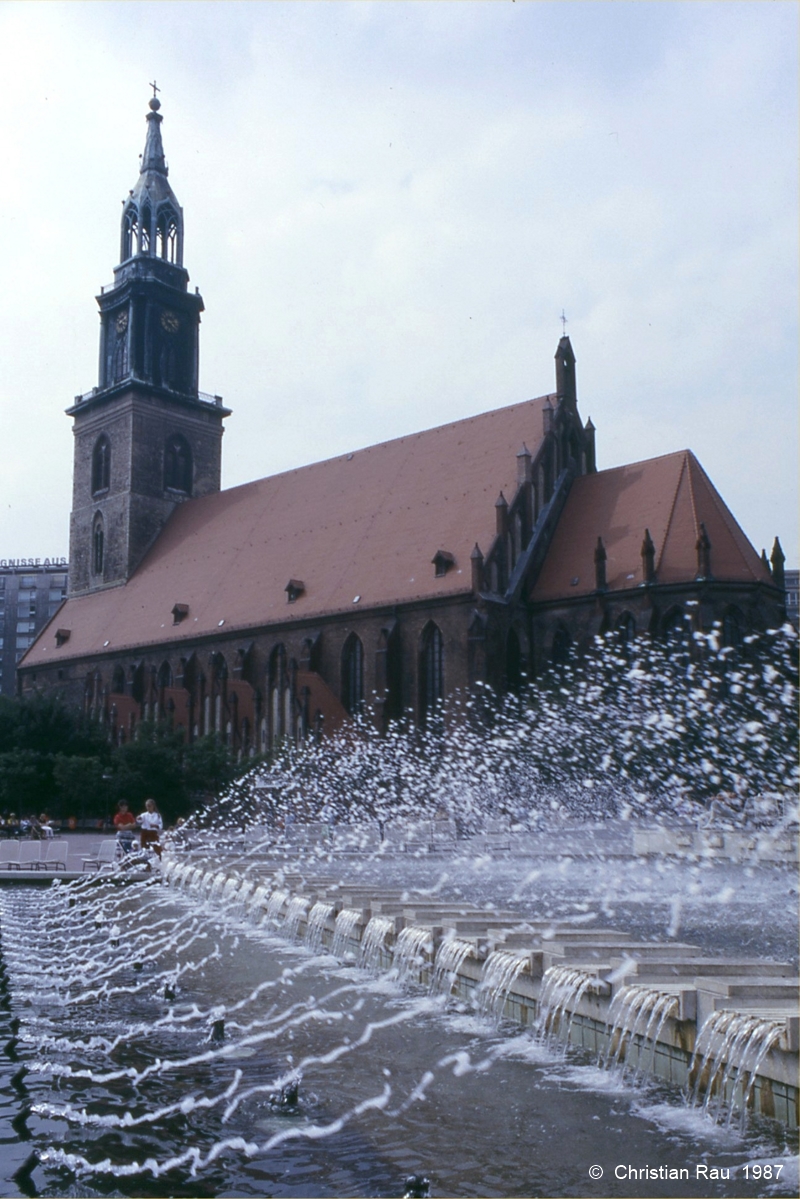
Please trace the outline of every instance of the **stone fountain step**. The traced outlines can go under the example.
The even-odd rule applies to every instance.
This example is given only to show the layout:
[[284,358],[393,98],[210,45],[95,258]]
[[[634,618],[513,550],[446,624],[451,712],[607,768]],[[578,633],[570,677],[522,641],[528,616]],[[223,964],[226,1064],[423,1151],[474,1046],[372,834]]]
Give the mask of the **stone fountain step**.
[[627,946],[624,955],[612,955],[611,964],[614,970],[626,965],[625,976],[651,977],[661,973],[665,976],[706,977],[727,976],[733,978],[741,975],[748,977],[758,976],[773,979],[791,978],[795,968],[789,963],[774,962],[757,959],[709,958],[694,956],[674,955],[670,945],[663,947],[662,955],[652,954],[637,960],[634,954],[627,960]]

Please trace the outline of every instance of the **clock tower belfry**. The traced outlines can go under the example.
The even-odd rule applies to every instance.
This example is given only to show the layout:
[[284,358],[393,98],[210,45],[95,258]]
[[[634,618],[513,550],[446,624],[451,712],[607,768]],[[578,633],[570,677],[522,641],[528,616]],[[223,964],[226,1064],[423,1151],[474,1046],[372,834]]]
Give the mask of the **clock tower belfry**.
[[222,421],[229,413],[218,396],[206,396],[198,391],[199,328],[203,302],[198,290],[189,292],[189,275],[183,265],[184,214],[169,183],[161,135],[160,101],[154,96],[149,105],[146,140],[137,183],[123,203],[119,265],[114,269],[114,283],[97,297],[100,310],[99,384],[67,409],[74,422],[73,500],[70,535],[70,594],[78,595],[126,583],[178,502],[220,489]]

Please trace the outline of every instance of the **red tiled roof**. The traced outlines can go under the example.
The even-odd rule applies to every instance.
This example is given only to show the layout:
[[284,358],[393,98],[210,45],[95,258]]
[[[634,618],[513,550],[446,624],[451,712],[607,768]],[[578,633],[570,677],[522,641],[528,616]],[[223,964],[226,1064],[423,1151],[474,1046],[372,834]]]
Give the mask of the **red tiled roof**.
[[710,569],[714,579],[735,582],[771,581],[761,561],[693,454],[687,450],[577,478],[573,483],[540,574],[530,596],[536,602],[588,594],[595,589],[594,551],[599,535],[607,552],[606,581],[610,591],[635,587],[643,582],[641,547],[646,527],[655,543],[656,583],[665,584],[693,581],[697,574],[696,544],[701,521],[705,526],[711,546]]
[[[534,455],[543,437],[543,407],[549,397],[540,397],[187,502],[178,507],[126,586],[71,599],[58,613],[58,627],[70,629],[70,639],[58,650],[51,629],[45,629],[23,659],[25,666],[202,636],[230,629],[255,627],[354,609],[355,596],[363,607],[469,592],[471,585],[470,554],[476,541],[486,553],[495,535],[495,501],[501,488],[509,499],[516,491],[516,456],[524,441]],[[431,560],[439,549],[454,555],[454,566],[437,578]],[[287,603],[286,584],[301,579],[305,589],[293,604]],[[189,604],[188,615],[176,627],[171,616],[174,604]]]

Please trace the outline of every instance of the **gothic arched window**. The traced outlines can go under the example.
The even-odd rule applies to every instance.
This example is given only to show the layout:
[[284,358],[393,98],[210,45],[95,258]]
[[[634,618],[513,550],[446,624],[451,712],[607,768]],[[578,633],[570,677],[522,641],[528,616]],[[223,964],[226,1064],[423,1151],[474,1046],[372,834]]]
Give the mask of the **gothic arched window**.
[[93,521],[92,540],[92,572],[96,575],[102,575],[104,567],[104,529],[102,516],[98,513]]
[[125,215],[123,225],[123,233],[121,253],[121,260],[124,261],[133,256],[138,252],[138,242],[139,230],[137,212],[135,208],[131,208]]
[[185,438],[179,434],[172,434],[167,439],[165,444],[164,465],[164,486],[168,489],[182,492],[188,495],[192,493],[192,478],[193,474],[191,449]]
[[636,630],[636,622],[631,612],[625,611],[618,618],[615,625],[615,629],[620,643],[627,646],[631,644],[635,636]]
[[691,631],[691,627],[684,609],[679,606],[675,606],[667,612],[662,623],[663,636],[670,642],[677,643],[688,641]]
[[176,215],[168,209],[159,213],[157,228],[156,253],[158,257],[173,263],[177,263],[178,229]]
[[355,633],[351,633],[345,642],[342,654],[342,703],[349,714],[354,715],[362,707],[364,698],[363,675],[363,646],[361,640]]
[[146,207],[142,213],[140,236],[140,250],[142,254],[150,254],[150,237],[151,215],[150,209]]
[[286,666],[286,654],[283,644],[278,644],[271,652],[269,660],[267,678],[267,692],[269,699],[269,717],[270,739],[274,744],[288,731],[285,722],[286,702],[285,698],[288,691],[288,680]]
[[731,606],[725,613],[723,619],[723,644],[727,646],[736,647],[741,646],[743,638],[744,620],[741,612],[738,608]]
[[116,666],[113,672],[111,687],[112,694],[125,694],[126,689],[125,680],[125,672],[123,666]]
[[559,625],[554,634],[552,646],[552,661],[554,665],[561,666],[566,664],[569,657],[571,646],[571,638],[569,633],[563,625]]
[[92,495],[108,490],[110,483],[110,443],[107,435],[103,434],[97,439],[93,450],[91,487]]
[[444,697],[444,679],[443,640],[441,632],[436,624],[429,622],[423,631],[421,643],[420,662],[420,705],[423,722],[432,713]]

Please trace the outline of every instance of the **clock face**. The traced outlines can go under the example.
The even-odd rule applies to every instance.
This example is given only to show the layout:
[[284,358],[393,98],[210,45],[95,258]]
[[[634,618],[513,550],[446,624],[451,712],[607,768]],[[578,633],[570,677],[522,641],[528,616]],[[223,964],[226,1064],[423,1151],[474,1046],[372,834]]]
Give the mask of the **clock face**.
[[115,326],[117,333],[121,334],[126,331],[128,324],[128,315],[127,311],[122,311],[117,316],[115,322]]
[[173,334],[180,328],[180,317],[174,312],[169,310],[165,310],[161,313],[160,320],[163,329],[168,333]]

